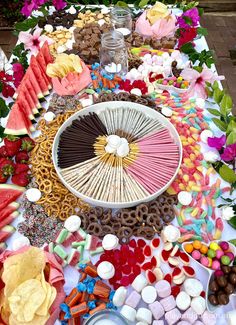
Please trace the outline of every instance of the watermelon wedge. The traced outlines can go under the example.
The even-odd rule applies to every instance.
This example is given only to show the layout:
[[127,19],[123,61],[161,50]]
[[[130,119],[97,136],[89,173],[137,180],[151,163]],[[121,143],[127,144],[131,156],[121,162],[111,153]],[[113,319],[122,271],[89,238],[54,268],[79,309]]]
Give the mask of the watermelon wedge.
[[30,80],[34,90],[38,97],[40,101],[44,101],[44,95],[48,95],[49,94],[47,86],[46,88],[41,88],[42,85],[39,85],[39,83],[31,67],[32,66],[29,66],[27,72],[29,80]]
[[37,61],[42,71],[44,71],[47,79],[50,84],[51,84],[51,79],[46,73],[47,65],[41,50],[40,50],[37,55],[36,58]]
[[28,134],[32,134],[30,133],[35,131],[35,130],[34,126],[33,126],[31,121],[29,117],[29,110],[28,112],[27,107],[24,106],[20,100],[17,103],[19,108],[18,111],[22,113],[23,118],[27,129],[28,130]]
[[41,89],[50,89],[50,84],[47,79],[45,73],[45,71],[41,70],[40,66],[39,66],[37,61],[34,55],[32,55],[31,58],[30,65],[40,86]]
[[0,242],[4,242],[5,241],[16,231],[15,227],[11,225],[8,225],[4,227],[0,230]]
[[32,115],[32,110],[30,106],[25,97],[25,95],[24,97],[22,93],[21,96],[18,97],[17,101],[16,101],[18,105],[22,106],[24,108],[24,112],[25,111],[27,116],[30,120],[35,122],[34,117],[33,113]]
[[0,222],[0,229],[7,225],[11,224],[19,215],[19,212],[17,211],[15,211],[9,215],[4,219],[1,221]]
[[14,104],[10,112],[5,130],[4,131],[5,134],[16,135],[27,135],[28,133],[28,131],[25,122],[25,118],[23,114],[23,117],[21,112],[19,112],[18,104]]
[[34,90],[33,86],[30,80],[26,80],[25,83],[25,87],[27,92],[28,90],[29,94],[34,102],[35,106],[36,104],[37,109],[42,109],[42,107],[38,99],[37,95]]
[[0,221],[4,220],[5,218],[19,208],[19,203],[15,202],[10,203],[6,208],[5,208],[0,211]]
[[18,185],[8,184],[0,184],[0,210],[1,210],[7,207],[8,205],[16,200],[24,193],[25,189],[24,187],[16,186]]
[[44,59],[47,65],[50,63],[53,63],[54,61],[54,60],[50,52],[49,46],[47,41],[45,41],[41,49],[41,51],[44,57]]
[[36,105],[35,104],[31,96],[30,95],[29,91],[27,91],[25,86],[24,85],[21,89],[21,97],[25,97],[25,98],[29,105],[31,109],[32,114],[37,116],[38,114],[39,116],[39,112]]

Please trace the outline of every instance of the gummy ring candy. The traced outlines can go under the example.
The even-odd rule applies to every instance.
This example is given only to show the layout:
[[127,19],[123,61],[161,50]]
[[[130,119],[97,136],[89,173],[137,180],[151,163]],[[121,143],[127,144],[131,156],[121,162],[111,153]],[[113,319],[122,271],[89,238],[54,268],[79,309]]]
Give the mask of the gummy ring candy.
[[89,211],[88,220],[89,218],[89,223],[94,223],[98,222],[98,219],[96,214],[92,213],[90,212],[92,211]]
[[104,225],[102,228],[102,236],[105,236],[107,234],[115,234],[115,233],[114,229],[110,226],[108,225]]
[[100,220],[102,225],[106,225],[109,224],[110,221],[112,216],[112,212],[111,209],[106,210],[108,211],[103,212],[103,215],[102,215]]
[[128,212],[125,211],[121,213],[121,221],[123,225],[128,226],[132,226],[136,224],[137,222],[136,217],[136,213],[137,212],[133,211]]
[[133,234],[133,230],[129,227],[122,226],[118,231],[117,234],[118,239],[119,237],[119,243],[122,244],[126,244],[128,243],[130,238]]
[[143,237],[148,240],[150,240],[154,237],[155,233],[154,229],[152,227],[146,226],[144,227],[140,227],[137,231],[137,236],[139,237]]
[[92,222],[94,223],[90,223],[87,228],[86,231],[88,232],[86,233],[93,234],[99,237],[99,235],[100,237],[102,233],[102,229],[101,225],[96,222]]

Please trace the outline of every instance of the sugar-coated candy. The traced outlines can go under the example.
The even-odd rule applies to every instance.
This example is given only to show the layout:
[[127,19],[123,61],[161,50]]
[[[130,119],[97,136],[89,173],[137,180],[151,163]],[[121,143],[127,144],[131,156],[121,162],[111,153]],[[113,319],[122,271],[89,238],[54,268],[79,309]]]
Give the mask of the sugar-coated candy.
[[131,307],[135,309],[138,305],[141,299],[141,295],[136,291],[135,290],[131,292],[127,298],[125,302],[125,304],[130,306]]
[[105,250],[110,250],[114,249],[118,246],[119,242],[119,241],[118,237],[112,234],[108,234],[106,235],[105,235],[102,241],[102,246],[104,249]]
[[27,190],[26,193],[25,193],[28,200],[28,201],[32,202],[36,202],[41,199],[42,194],[40,190],[36,188],[31,188]]
[[48,122],[52,122],[56,116],[53,112],[49,111],[50,112],[46,112],[43,117],[44,117],[44,119]]
[[75,215],[71,215],[69,218],[68,217],[64,223],[64,227],[69,231],[72,232],[78,231],[80,227],[81,223],[81,218],[79,216]]
[[206,256],[202,256],[200,259],[200,262],[203,266],[208,267],[209,261],[207,257]]
[[160,281],[156,283],[155,287],[158,295],[160,298],[164,298],[169,296],[171,293],[171,287],[169,282],[165,280],[160,280]]
[[175,298],[171,295],[167,297],[160,300],[160,304],[161,303],[163,307],[166,312],[172,310],[170,309],[174,309],[176,306],[176,302]]
[[132,285],[132,286],[137,292],[141,292],[143,288],[147,285],[147,281],[146,277],[142,274],[139,274],[134,280],[131,285]]
[[185,292],[191,296],[191,297],[195,297],[200,296],[200,295],[203,290],[203,286],[201,282],[199,280],[190,278],[188,279],[186,279],[183,285],[184,287]]
[[111,263],[107,261],[103,261],[98,265],[97,270],[98,276],[99,276],[103,279],[107,280],[112,278],[113,277],[115,273],[115,269],[112,263]]
[[156,287],[151,286],[147,286],[144,288],[143,289],[141,293],[142,299],[144,302],[149,304],[154,302],[156,300],[157,296],[157,292],[155,288]]
[[229,265],[231,261],[229,256],[225,255],[224,254],[221,258],[221,263],[224,265]]
[[154,318],[154,319],[158,320],[163,317],[163,316],[165,312],[163,307],[159,301],[157,301],[153,302],[154,303],[148,305],[148,306],[151,311]]
[[199,260],[201,258],[201,254],[200,251],[199,251],[195,249],[192,253],[191,255],[194,259]]
[[190,297],[186,292],[182,291],[177,295],[176,300],[176,304],[179,309],[183,311],[187,310],[190,307],[191,299]]
[[124,304],[126,297],[127,293],[127,289],[124,287],[122,286],[120,287],[116,290],[114,295],[113,298],[113,303],[116,307],[120,307]]
[[165,319],[168,324],[168,325],[172,325],[176,323],[181,317],[181,315],[180,311],[176,308],[173,309],[165,313]]
[[179,203],[185,206],[189,205],[190,204],[192,200],[192,196],[190,192],[184,191],[180,191],[178,194],[178,199]]
[[173,113],[173,111],[169,108],[164,106],[163,108],[162,106],[161,112],[163,115],[167,117],[171,117]]
[[80,258],[80,255],[82,250],[80,246],[80,249],[79,250],[72,248],[67,258],[67,264],[71,265],[72,266],[77,266],[75,265],[79,262]]
[[217,270],[220,269],[221,266],[219,261],[218,260],[214,260],[212,263],[211,269],[212,268],[213,270]]
[[152,323],[152,314],[150,310],[146,308],[145,308],[142,307],[137,310],[136,318],[138,321],[142,321],[147,323],[150,324]]
[[198,297],[196,297],[192,299],[191,303],[191,307],[198,315],[202,315],[204,312],[206,308],[206,302],[204,298],[200,296]]
[[162,232],[163,232],[163,235],[165,239],[169,242],[173,242],[177,241],[180,237],[180,232],[178,228],[172,225],[169,225],[165,227]]
[[162,272],[161,268],[157,267],[155,268],[154,268],[153,272],[156,277],[156,280],[159,281],[163,279],[164,277],[163,270]]
[[154,320],[152,324],[153,325],[164,325],[164,321],[162,320]]
[[65,259],[67,257],[67,253],[63,247],[63,246],[58,244],[58,246],[57,244],[54,248],[54,253],[55,253],[60,257],[63,259]]
[[136,310],[133,308],[127,305],[124,305],[121,309],[120,313],[128,320],[131,322],[134,322],[136,317]]
[[182,320],[190,322],[190,324],[194,324],[194,323],[198,318],[198,316],[194,310],[190,307],[188,310],[187,309],[183,315],[182,313],[182,318],[181,318]]
[[24,236],[21,236],[15,239],[14,240],[12,244],[12,249],[15,251],[25,246],[30,246],[30,242],[28,238]]
[[207,141],[209,137],[213,137],[213,132],[209,130],[203,130],[200,135],[200,138],[202,142],[207,144]]

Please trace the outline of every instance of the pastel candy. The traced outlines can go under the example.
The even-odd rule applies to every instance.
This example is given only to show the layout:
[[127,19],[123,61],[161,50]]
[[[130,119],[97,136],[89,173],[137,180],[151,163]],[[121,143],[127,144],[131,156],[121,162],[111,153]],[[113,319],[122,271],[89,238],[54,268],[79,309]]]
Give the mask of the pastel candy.
[[204,312],[206,308],[206,302],[204,298],[200,296],[198,297],[196,297],[192,299],[191,304],[192,309],[199,315],[202,315]]
[[164,321],[162,320],[154,320],[152,324],[153,325],[164,325]]
[[206,310],[201,316],[201,318],[202,322],[206,325],[215,325],[216,323],[216,318],[215,314],[211,313],[210,312]]
[[194,324],[194,323],[198,318],[198,316],[192,308],[190,307],[182,316],[182,320],[185,321],[189,322],[190,324]]
[[137,292],[141,292],[143,288],[147,285],[147,281],[146,277],[142,274],[139,274],[134,280],[131,285]]
[[124,305],[121,310],[120,313],[128,320],[132,322],[136,321],[135,320],[136,314],[136,310],[133,308],[127,305]]
[[203,286],[199,280],[195,279],[192,279],[190,278],[186,280],[185,281],[183,285],[185,292],[191,296],[191,297],[195,297],[200,296],[200,294],[203,290]]
[[181,315],[180,311],[176,308],[173,309],[169,311],[165,314],[165,319],[168,324],[168,325],[172,325],[176,323],[181,317]]
[[127,292],[127,289],[124,287],[122,286],[120,287],[116,290],[114,295],[113,298],[113,303],[116,307],[120,307],[124,304]]
[[145,322],[149,324],[153,323],[152,322],[152,314],[150,310],[146,308],[140,308],[137,310],[136,319],[139,321]]
[[142,299],[145,303],[151,304],[152,303],[156,300],[157,296],[157,292],[155,288],[152,286],[146,286],[142,291],[141,293]]
[[165,312],[163,307],[159,301],[157,301],[153,302],[154,303],[148,305],[149,308],[152,313],[155,320],[158,320],[163,317]]
[[160,302],[162,305],[165,311],[167,312],[175,308],[176,307],[176,303],[175,299],[171,294],[170,296],[165,298],[161,300],[160,301]]
[[155,286],[157,293],[160,298],[164,298],[169,296],[171,293],[171,287],[168,281],[164,280],[160,280],[162,281],[157,282]]
[[177,295],[176,300],[176,304],[179,309],[183,311],[188,309],[190,307],[191,299],[190,297],[186,292],[182,291]]
[[138,305],[141,299],[141,295],[136,291],[132,291],[128,297],[125,302],[125,304],[133,308],[136,308]]

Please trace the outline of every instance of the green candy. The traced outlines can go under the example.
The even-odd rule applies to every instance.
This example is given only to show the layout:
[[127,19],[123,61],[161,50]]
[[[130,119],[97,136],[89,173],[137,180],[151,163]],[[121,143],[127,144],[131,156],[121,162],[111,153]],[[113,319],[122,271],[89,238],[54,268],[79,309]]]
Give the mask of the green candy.
[[210,249],[209,249],[207,253],[207,256],[211,258],[214,258],[216,256],[216,252],[214,250]]
[[230,258],[227,256],[225,255],[221,257],[221,263],[224,265],[229,265],[230,263]]

